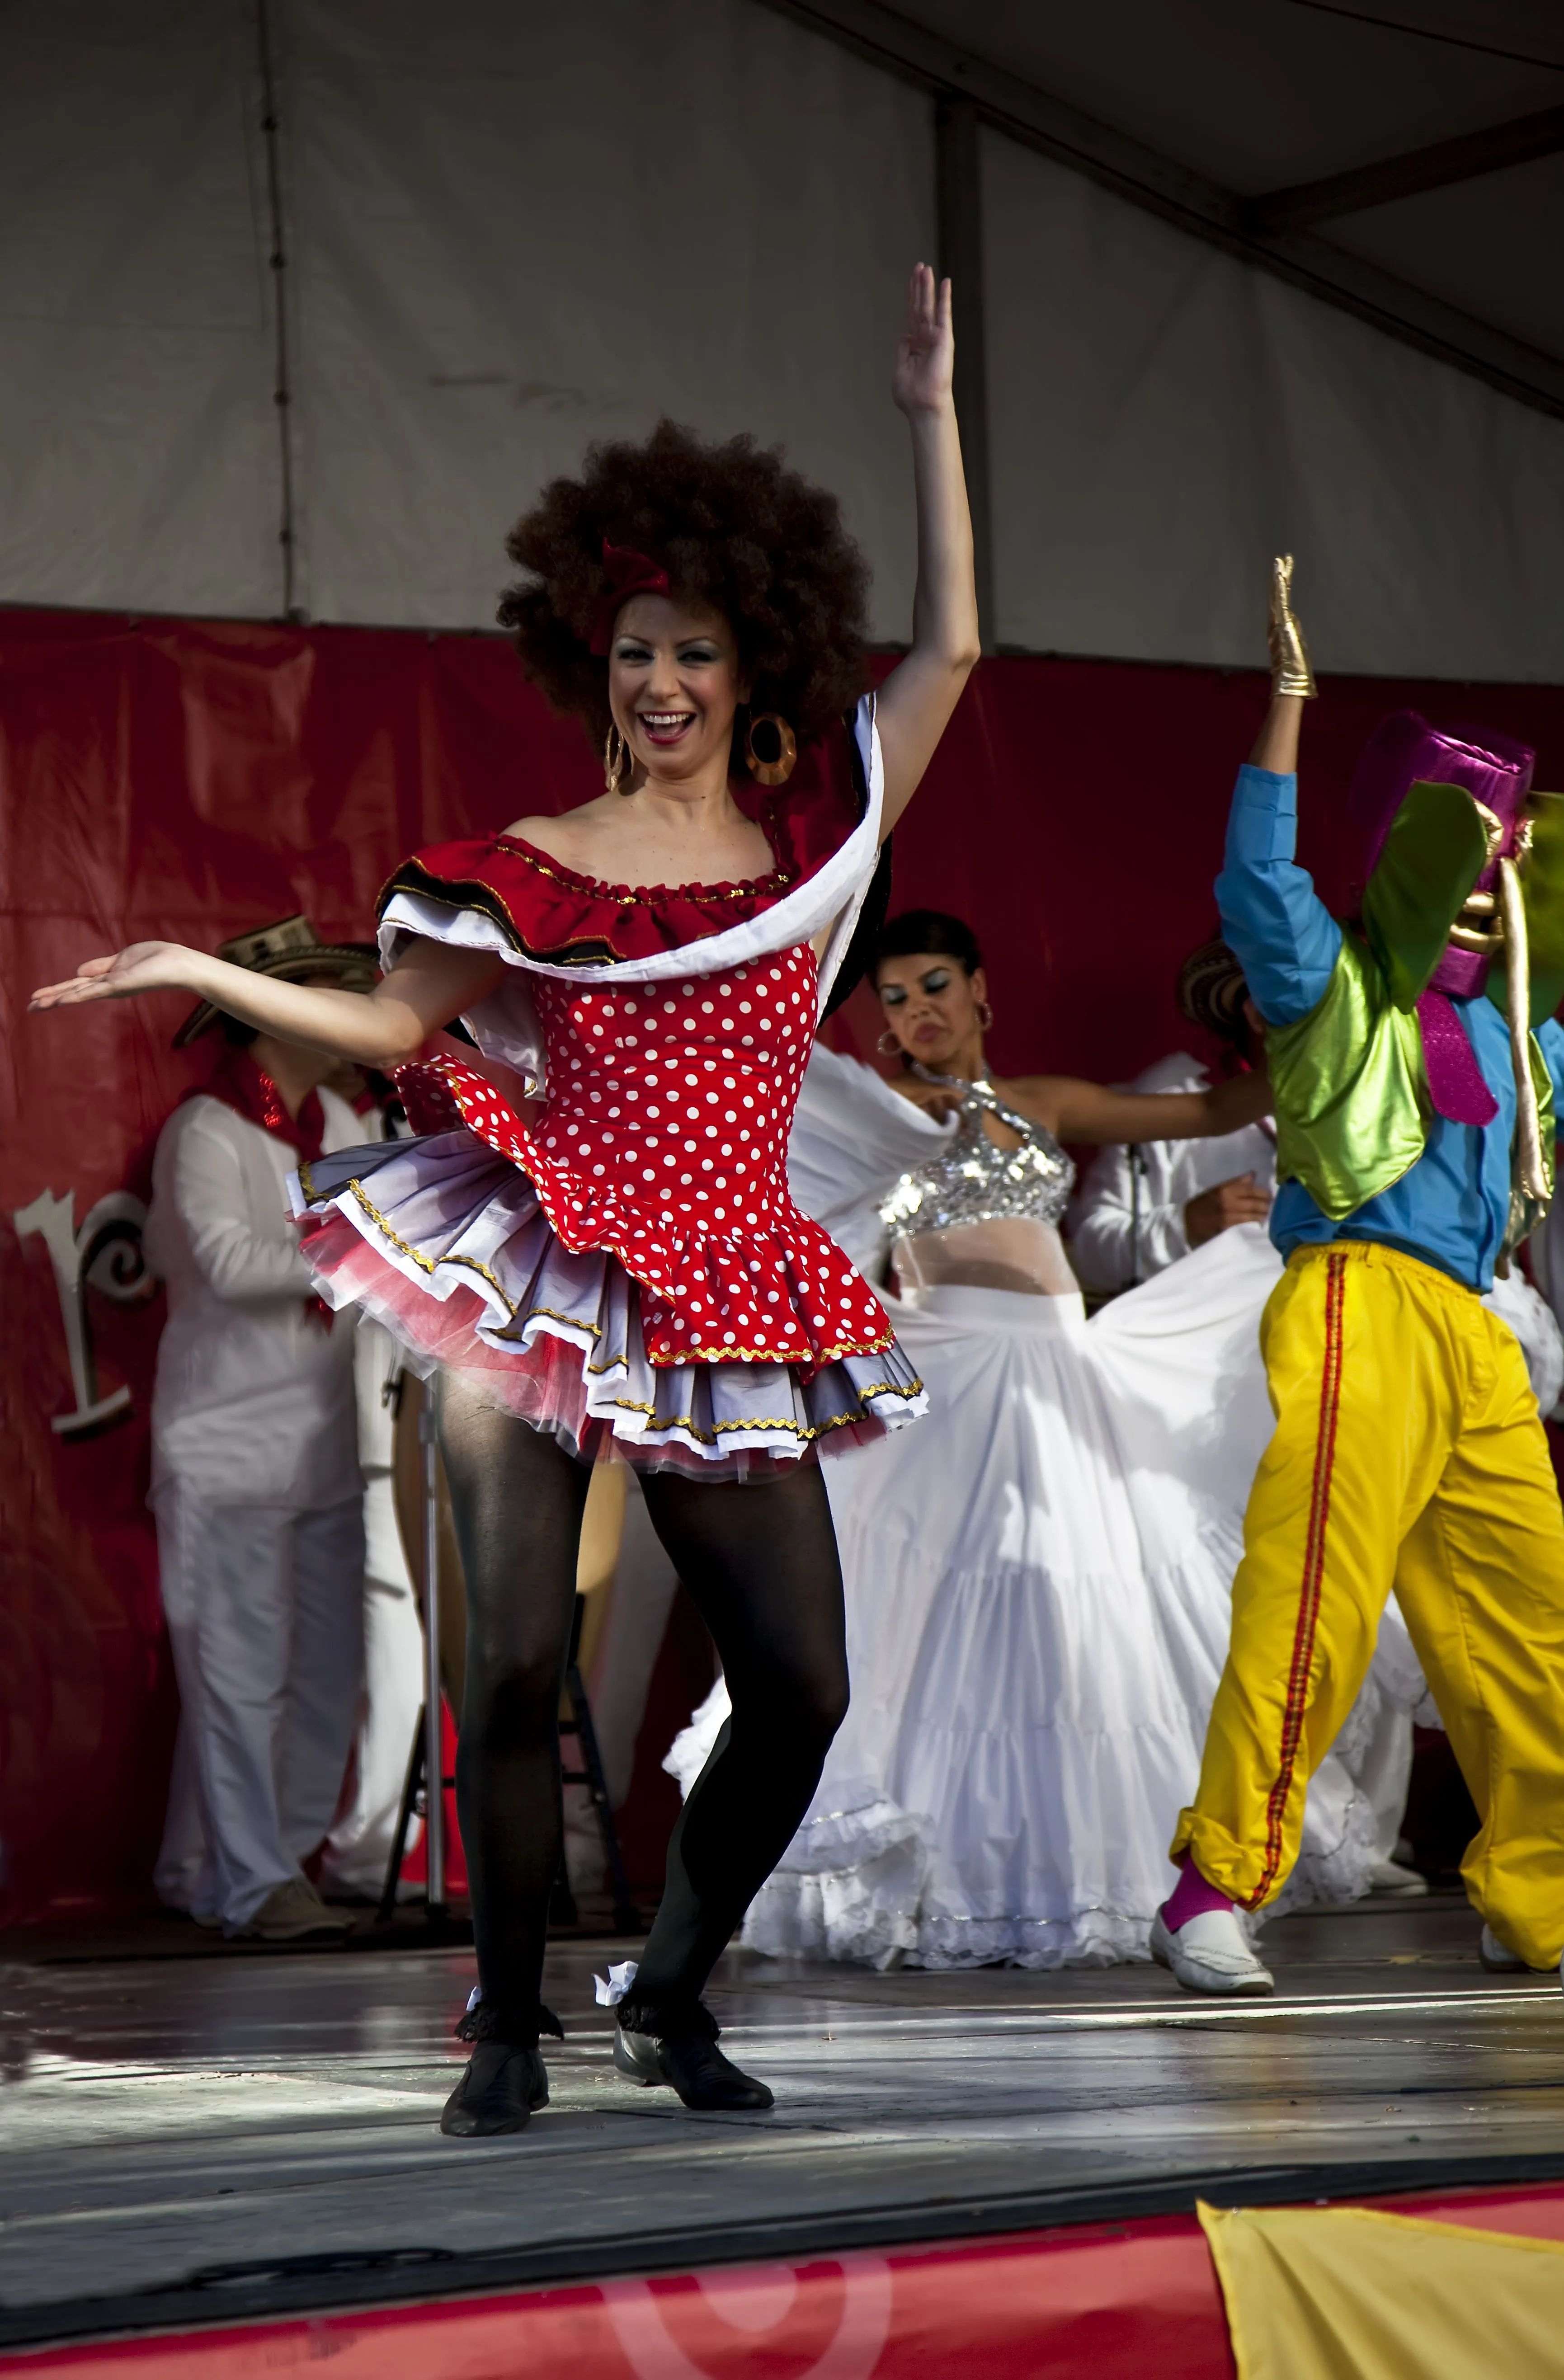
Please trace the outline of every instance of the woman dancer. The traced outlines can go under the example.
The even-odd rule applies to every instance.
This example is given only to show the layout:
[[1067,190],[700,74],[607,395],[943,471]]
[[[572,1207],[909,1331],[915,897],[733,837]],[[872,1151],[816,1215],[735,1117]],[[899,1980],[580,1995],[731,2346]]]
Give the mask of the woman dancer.
[[[538,2034],[559,2027],[539,2000],[547,1907],[561,1847],[556,1714],[590,1460],[615,1450],[645,1468],[648,1509],[723,1654],[734,1711],[673,1836],[665,1894],[618,2026],[614,2063],[636,2082],[670,2083],[690,2107],[769,2107],[771,2094],[722,2058],[700,1994],[719,1953],[805,1811],[848,1695],[840,1571],[816,1449],[825,1438],[877,1434],[921,1410],[921,1388],[871,1291],[788,1196],[782,1152],[819,1005],[846,943],[881,840],[913,794],[977,654],[970,534],[952,392],[951,290],[916,267],[892,387],[912,431],[920,555],[911,651],[845,735],[832,724],[860,688],[865,570],[830,499],[745,440],[710,447],[664,423],[645,445],[594,449],[581,480],[554,481],[509,541],[527,577],[502,605],[530,675],[605,743],[606,795],[563,817],[523,817],[502,835],[425,850],[395,873],[382,904],[382,980],[369,997],[263,983],[188,949],[140,943],[34,997],[42,1007],[180,986],[270,1031],[375,1067],[397,1066],[420,1137],[300,1169],[308,1248],[324,1295],[379,1313],[432,1370],[470,1607],[457,1791],[472,1890],[480,1987],[464,2033],[476,2046],[442,2123],[460,2135],[519,2130],[548,2095]],[[455,1061],[406,1066],[431,1031],[462,1015],[480,1047],[533,1076],[541,1104],[525,1120]]]
[[[872,1262],[861,1206],[871,1181],[899,1286],[898,1334],[927,1384],[938,1429],[910,1462],[892,1442],[831,1467],[830,1488],[847,1586],[854,1701],[805,1824],[750,1911],[744,1939],[759,1949],[946,1968],[1001,1961],[1036,1968],[1146,1958],[1152,1915],[1169,1888],[1167,1815],[1198,1767],[1200,1738],[1225,1654],[1242,1506],[1270,1423],[1254,1344],[1276,1262],[1258,1226],[1229,1233],[1088,1322],[1058,1232],[1074,1173],[1058,1143],[1226,1134],[1267,1111],[1264,1075],[1244,1075],[1201,1094],[1135,1096],[1059,1076],[990,1077],[982,1039],[991,1017],[976,938],[958,918],[920,911],[893,920],[879,942],[874,971],[891,1041],[908,1068],[893,1089],[867,1069],[818,1051],[800,1105],[792,1167],[799,1198]],[[1318,1777],[1299,1898],[1352,1898],[1375,1859],[1372,1810],[1334,1759]],[[685,1770],[726,1708],[721,1686],[669,1761]],[[956,1117],[948,1131],[917,1108]]]

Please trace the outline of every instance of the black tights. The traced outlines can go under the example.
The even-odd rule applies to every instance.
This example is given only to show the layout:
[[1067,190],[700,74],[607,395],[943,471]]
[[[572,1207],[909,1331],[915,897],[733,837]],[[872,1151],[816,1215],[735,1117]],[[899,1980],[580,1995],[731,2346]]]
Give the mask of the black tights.
[[[670,1844],[666,1889],[640,1961],[635,2001],[676,2011],[694,2002],[745,1911],[785,1848],[807,1807],[848,1699],[842,1578],[820,1470],[814,1463],[785,1467],[767,1483],[704,1482],[670,1470],[643,1476],[646,1501],[656,1531],[712,1634],[725,1670],[734,1713],[687,1801]],[[456,1765],[458,1806],[471,1892],[479,1978],[491,2028],[506,2038],[534,2034],[549,1904],[563,1844],[557,1715],[575,1596],[578,1540],[590,1471],[556,1439],[497,1411],[448,1378],[438,1388],[440,1436],[466,1580],[468,1623],[464,1706]]]

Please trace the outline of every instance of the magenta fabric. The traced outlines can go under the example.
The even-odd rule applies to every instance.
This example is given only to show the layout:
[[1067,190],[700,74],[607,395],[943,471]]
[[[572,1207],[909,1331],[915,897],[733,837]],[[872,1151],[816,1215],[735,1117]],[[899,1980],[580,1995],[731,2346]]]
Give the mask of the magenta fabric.
[[1430,981],[1430,991],[1446,999],[1476,997],[1485,990],[1489,959],[1482,953],[1465,951],[1451,946],[1447,948]]
[[1467,1034],[1449,997],[1442,990],[1430,988],[1418,1001],[1416,1012],[1421,1027],[1430,1094],[1437,1111],[1449,1121],[1480,1127],[1493,1121],[1498,1111],[1497,1103],[1480,1071]]
[[666,570],[635,550],[614,546],[606,538],[601,545],[606,584],[593,616],[588,650],[595,658],[606,658],[612,643],[613,627],[619,613],[634,595],[644,592],[668,593],[670,583]]
[[1180,1879],[1161,1913],[1170,1931],[1176,1932],[1195,1916],[1213,1911],[1232,1911],[1234,1903],[1208,1882],[1197,1868],[1190,1852],[1180,1854],[1176,1863],[1182,1869]]
[[[1484,791],[1479,771],[1470,780],[1463,765],[1461,772],[1448,778],[1441,771],[1433,781],[1463,783],[1500,818],[1509,831],[1503,850],[1512,852],[1514,832],[1531,789],[1535,757],[1532,748],[1488,729],[1462,726],[1454,727],[1446,740],[1457,754],[1475,753],[1492,758],[1497,768],[1486,772],[1488,790]],[[1447,995],[1473,996],[1485,989],[1489,962],[1483,954],[1449,948],[1432,979],[1431,990]],[[1497,880],[1497,862],[1480,874],[1476,889],[1491,891]]]
[[[1363,749],[1348,797],[1348,823],[1361,840],[1361,883],[1367,884],[1392,821],[1414,781],[1461,784],[1504,823],[1508,851],[1530,791],[1535,757],[1532,747],[1485,726],[1437,731],[1417,712],[1407,709],[1382,721]],[[1450,998],[1473,997],[1485,991],[1490,960],[1483,954],[1449,946],[1417,1005],[1431,1096],[1437,1112],[1455,1123],[1483,1125],[1497,1115],[1497,1104],[1484,1081]],[[1476,889],[1490,891],[1497,879],[1497,859],[1478,877]]]
[[[1414,710],[1402,710],[1383,720],[1364,747],[1348,796],[1348,820],[1363,843],[1363,882],[1367,883],[1392,820],[1414,781],[1461,784],[1493,811],[1513,833],[1531,787],[1534,753],[1530,747],[1485,728],[1447,733],[1434,729]],[[1491,868],[1477,880],[1485,890],[1491,879]]]

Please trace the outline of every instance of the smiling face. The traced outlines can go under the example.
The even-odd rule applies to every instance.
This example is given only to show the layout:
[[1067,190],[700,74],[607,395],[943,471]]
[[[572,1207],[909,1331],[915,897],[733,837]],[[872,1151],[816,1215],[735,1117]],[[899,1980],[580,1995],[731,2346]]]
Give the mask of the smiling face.
[[982,1033],[977,1009],[987,999],[986,977],[981,966],[969,977],[959,959],[938,953],[918,953],[883,958],[877,968],[877,988],[885,1018],[903,1052],[933,1072],[957,1074],[968,1078],[981,1071]]
[[718,761],[727,771],[734,714],[749,689],[741,678],[736,644],[730,627],[720,614],[658,594],[639,594],[624,604],[616,622],[609,658],[609,694],[613,717],[643,774],[668,781],[685,781]]

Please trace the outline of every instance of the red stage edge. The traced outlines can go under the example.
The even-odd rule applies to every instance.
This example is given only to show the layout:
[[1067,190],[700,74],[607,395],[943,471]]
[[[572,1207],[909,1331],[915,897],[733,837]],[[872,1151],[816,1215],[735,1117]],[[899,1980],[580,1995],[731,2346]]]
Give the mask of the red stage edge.
[[[1212,2260],[1194,2215],[1182,2214],[1050,2229],[1015,2237],[629,2278],[109,2340],[0,2357],[0,2373],[140,2380],[242,2380],[333,2362],[334,2380],[929,2380],[982,2371],[985,2380],[1041,2380],[1089,2371],[1098,2380],[1231,2380],[1235,2369]],[[1345,2201],[1530,2238],[1564,2240],[1564,2182]]]

